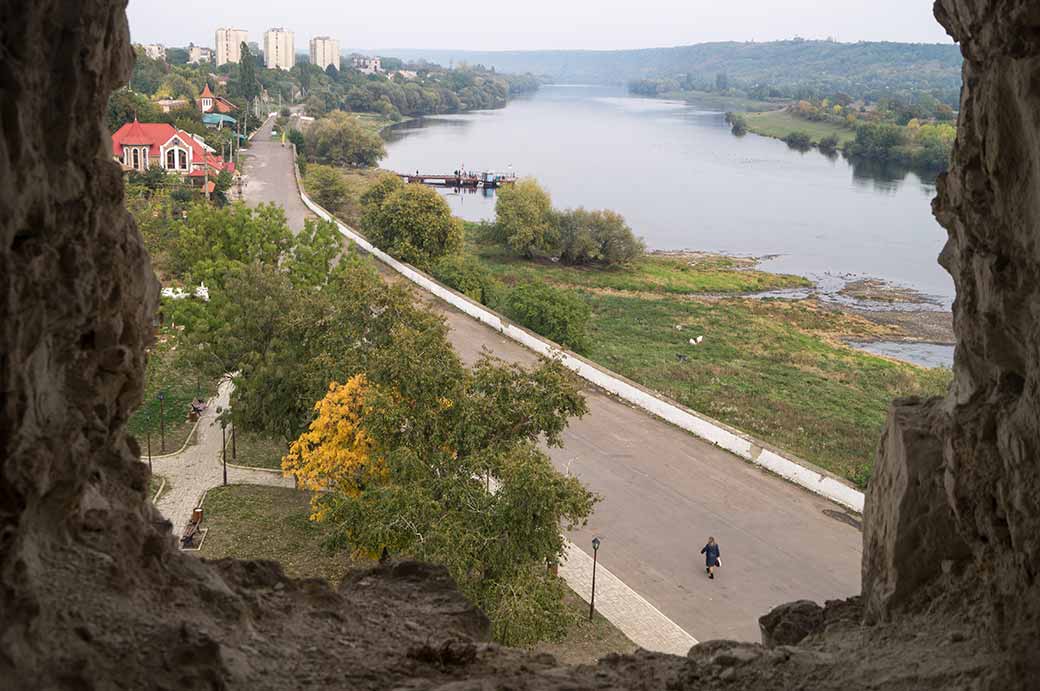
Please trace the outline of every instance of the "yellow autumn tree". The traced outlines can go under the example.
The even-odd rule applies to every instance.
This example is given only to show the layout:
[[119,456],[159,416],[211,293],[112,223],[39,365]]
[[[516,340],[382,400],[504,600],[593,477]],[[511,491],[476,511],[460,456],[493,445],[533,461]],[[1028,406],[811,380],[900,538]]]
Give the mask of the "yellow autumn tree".
[[[295,476],[302,488],[318,491],[331,491],[350,496],[358,496],[362,480],[380,476],[383,469],[380,460],[371,458],[372,440],[361,424],[365,395],[369,387],[364,375],[358,374],[343,384],[331,383],[328,392],[315,406],[317,416],[306,431],[291,445],[288,453],[282,460],[282,469],[286,476]],[[312,503],[313,512],[312,520],[321,521],[324,517],[324,508],[317,500],[320,495],[316,494]]]

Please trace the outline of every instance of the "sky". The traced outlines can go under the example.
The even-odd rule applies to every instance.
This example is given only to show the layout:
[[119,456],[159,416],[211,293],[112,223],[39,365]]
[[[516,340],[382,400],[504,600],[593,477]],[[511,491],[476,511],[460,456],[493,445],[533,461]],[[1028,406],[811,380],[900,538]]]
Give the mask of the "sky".
[[213,46],[216,27],[227,26],[249,30],[251,41],[261,42],[264,29],[281,26],[296,32],[296,51],[304,51],[311,36],[327,34],[339,40],[342,49],[400,48],[472,50],[597,49],[602,50],[659,47],[714,41],[763,41],[793,38],[833,38],[847,43],[862,40],[938,43],[951,41],[932,16],[932,0],[489,0],[467,3],[445,3],[439,0],[396,0],[389,2],[334,0],[129,0],[128,11],[132,41],[142,43],[162,43],[168,46],[196,45]]

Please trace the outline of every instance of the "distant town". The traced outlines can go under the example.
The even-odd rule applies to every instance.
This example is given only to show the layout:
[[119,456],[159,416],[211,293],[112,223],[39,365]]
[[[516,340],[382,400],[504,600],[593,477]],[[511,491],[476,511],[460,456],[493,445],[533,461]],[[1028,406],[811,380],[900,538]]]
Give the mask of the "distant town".
[[[187,64],[213,63],[217,67],[226,64],[238,64],[241,60],[241,47],[244,43],[254,54],[262,54],[265,66],[269,69],[291,70],[298,62],[295,47],[295,33],[283,28],[271,28],[264,32],[262,45],[250,41],[249,32],[243,29],[222,27],[216,30],[214,40],[215,48],[197,46],[192,43],[186,47],[177,49],[187,51]],[[324,70],[330,67],[342,69],[342,58],[339,41],[328,36],[316,36],[309,40],[309,62]],[[382,68],[380,58],[352,53],[349,57],[351,67],[367,74],[386,74]],[[168,47],[159,43],[139,44],[147,57],[158,60],[167,60]],[[407,70],[395,70],[389,75],[398,74],[406,78],[416,78],[416,72]]]

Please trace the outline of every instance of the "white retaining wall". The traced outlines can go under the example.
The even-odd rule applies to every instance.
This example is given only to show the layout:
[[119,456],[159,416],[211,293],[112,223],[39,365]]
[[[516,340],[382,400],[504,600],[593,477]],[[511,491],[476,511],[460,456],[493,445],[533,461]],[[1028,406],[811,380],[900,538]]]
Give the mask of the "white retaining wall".
[[299,193],[305,205],[321,218],[334,222],[344,236],[417,285],[472,317],[542,355],[559,358],[563,364],[591,383],[642,409],[803,487],[862,514],[864,497],[862,493],[834,477],[802,465],[754,442],[743,436],[676,404],[666,401],[515,325],[489,309],[450,289],[409,265],[396,259],[373,245],[364,237],[338,220],[309,198],[299,184]]

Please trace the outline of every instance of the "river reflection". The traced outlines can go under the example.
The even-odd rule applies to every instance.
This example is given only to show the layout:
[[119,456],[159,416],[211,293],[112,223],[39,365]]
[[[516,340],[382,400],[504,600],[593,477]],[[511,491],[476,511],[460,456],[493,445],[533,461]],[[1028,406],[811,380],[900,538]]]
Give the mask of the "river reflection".
[[[734,137],[719,111],[678,102],[630,98],[619,88],[550,86],[501,110],[424,119],[395,126],[387,134],[388,156],[381,165],[397,171],[492,170],[536,177],[551,193],[556,207],[615,208],[654,249],[694,249],[755,256],[780,255],[766,264],[769,269],[810,276],[869,276],[912,287],[947,304],[953,299],[952,281],[935,261],[946,235],[931,216],[932,181],[892,166],[853,165],[840,156],[828,157],[814,150],[799,154],[782,142],[754,135]],[[493,219],[495,195],[457,194],[444,191],[456,213],[470,220]]]

